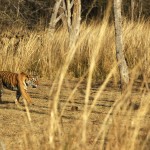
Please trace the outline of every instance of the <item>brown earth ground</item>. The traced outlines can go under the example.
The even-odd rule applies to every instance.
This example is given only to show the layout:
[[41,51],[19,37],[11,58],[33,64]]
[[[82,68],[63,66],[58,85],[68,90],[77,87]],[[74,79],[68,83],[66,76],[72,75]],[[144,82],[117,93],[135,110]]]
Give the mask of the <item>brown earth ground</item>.
[[[45,142],[47,144],[48,131],[49,117],[50,108],[49,107],[49,103],[52,102],[52,98],[48,96],[52,85],[52,82],[48,80],[46,81],[41,79],[40,82],[39,87],[36,89],[29,88],[29,93],[33,100],[34,105],[29,107],[32,121],[31,120],[32,126],[28,121],[26,112],[18,108],[14,103],[15,96],[15,92],[9,91],[5,89],[3,97],[3,104],[0,104],[0,149],[5,149],[9,150],[18,149],[27,149],[30,144],[25,142],[32,142],[36,143],[35,148],[39,147],[40,150],[41,144]],[[88,145],[89,145],[87,149],[92,149],[90,144],[91,144],[99,131],[100,127],[112,105],[120,95],[120,91],[116,88],[112,87],[111,83],[103,92],[92,111],[88,121]],[[82,82],[78,88],[74,96],[73,97],[74,103],[68,103],[66,108],[62,117],[63,131],[69,137],[70,130],[72,130],[75,124],[75,122],[80,120],[83,113],[86,87],[86,83]],[[76,85],[79,79],[66,79],[61,90],[60,101],[60,109],[63,107],[68,97]],[[138,110],[138,105],[140,102],[140,96],[139,92],[135,89],[138,89],[139,85],[134,85],[134,89],[132,94],[132,99],[135,100],[135,105],[133,113],[136,113]],[[101,84],[101,82],[94,84],[93,83],[90,96],[89,105],[90,106],[93,100],[96,93],[97,89]],[[26,138],[30,137],[30,130],[32,130],[32,134],[34,134],[34,139],[27,140]],[[123,119],[121,125],[122,127],[127,124],[127,119]],[[150,119],[146,119],[146,123],[150,125]],[[143,129],[142,134],[144,135],[146,131]],[[94,149],[98,149],[98,142],[97,145]],[[31,149],[35,147],[31,144],[33,146]],[[147,118],[150,118],[148,115]]]

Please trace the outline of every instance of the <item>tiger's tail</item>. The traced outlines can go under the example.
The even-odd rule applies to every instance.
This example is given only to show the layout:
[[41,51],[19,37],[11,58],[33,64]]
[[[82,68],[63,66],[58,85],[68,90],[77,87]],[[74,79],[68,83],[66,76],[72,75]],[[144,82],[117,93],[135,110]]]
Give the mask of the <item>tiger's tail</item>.
[[26,76],[26,75],[21,73],[19,74],[18,75],[18,81],[20,89],[20,91],[23,97],[28,103],[28,104],[32,103],[32,101],[29,95],[26,91],[25,87],[24,86],[25,82],[24,84]]

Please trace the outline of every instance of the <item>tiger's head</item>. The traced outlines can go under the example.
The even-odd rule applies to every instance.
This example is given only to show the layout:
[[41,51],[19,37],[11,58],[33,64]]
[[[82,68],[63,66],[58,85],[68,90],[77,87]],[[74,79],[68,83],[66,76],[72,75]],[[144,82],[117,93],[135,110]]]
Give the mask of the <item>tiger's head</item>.
[[28,75],[28,80],[26,80],[26,84],[27,86],[31,86],[33,88],[37,88],[38,84],[38,80],[37,77],[29,76]]
[[24,78],[25,84],[27,86],[31,86],[33,88],[37,88],[38,84],[38,78],[35,76],[28,75],[22,72],[21,75],[22,75],[26,78]]

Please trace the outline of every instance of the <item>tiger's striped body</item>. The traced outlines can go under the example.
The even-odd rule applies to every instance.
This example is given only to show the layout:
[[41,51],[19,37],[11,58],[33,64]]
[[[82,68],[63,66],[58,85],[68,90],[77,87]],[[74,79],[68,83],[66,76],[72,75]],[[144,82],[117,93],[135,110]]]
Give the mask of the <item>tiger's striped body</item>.
[[18,103],[19,103],[19,98],[20,100],[21,94],[28,103],[31,103],[31,99],[28,93],[27,92],[27,88],[30,84],[33,88],[36,88],[38,84],[38,83],[37,79],[26,74],[22,72],[23,73],[14,73],[7,71],[0,71],[0,102],[2,102],[2,100],[3,88],[10,89],[8,90],[16,91],[16,97],[15,102]]

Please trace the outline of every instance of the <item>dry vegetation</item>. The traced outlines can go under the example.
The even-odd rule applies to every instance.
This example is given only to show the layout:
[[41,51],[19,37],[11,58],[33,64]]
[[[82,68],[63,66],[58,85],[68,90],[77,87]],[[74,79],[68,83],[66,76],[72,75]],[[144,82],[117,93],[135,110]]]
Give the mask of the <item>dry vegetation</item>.
[[[143,73],[147,75],[149,72],[149,67],[150,59],[149,55],[150,41],[150,24],[144,21],[138,22],[132,22],[124,21],[123,26],[124,48],[125,54],[130,71],[131,83],[125,92],[121,94],[117,87],[118,79],[118,74],[115,54],[114,31],[114,26],[105,22],[99,24],[94,22],[88,25],[82,23],[80,35],[75,48],[70,50],[68,48],[68,34],[66,30],[59,28],[53,36],[47,31],[32,31],[22,28],[16,28],[5,30],[1,33],[0,43],[1,52],[0,59],[0,64],[1,70],[8,70],[16,72],[23,71],[30,73],[39,75],[41,82],[36,92],[31,90],[30,94],[34,100],[34,105],[29,107],[32,121],[28,121],[28,117],[26,117],[25,112],[18,110],[13,103],[8,102],[13,100],[7,92],[4,98],[5,103],[0,106],[0,117],[1,133],[0,146],[4,149],[6,147],[10,149],[74,149],[134,149],[145,150],[150,148],[150,129],[149,94],[143,86],[141,78],[137,79]],[[9,128],[11,135],[8,134],[7,127]],[[7,126],[11,122],[11,127]],[[4,119],[8,118],[8,122]]]

